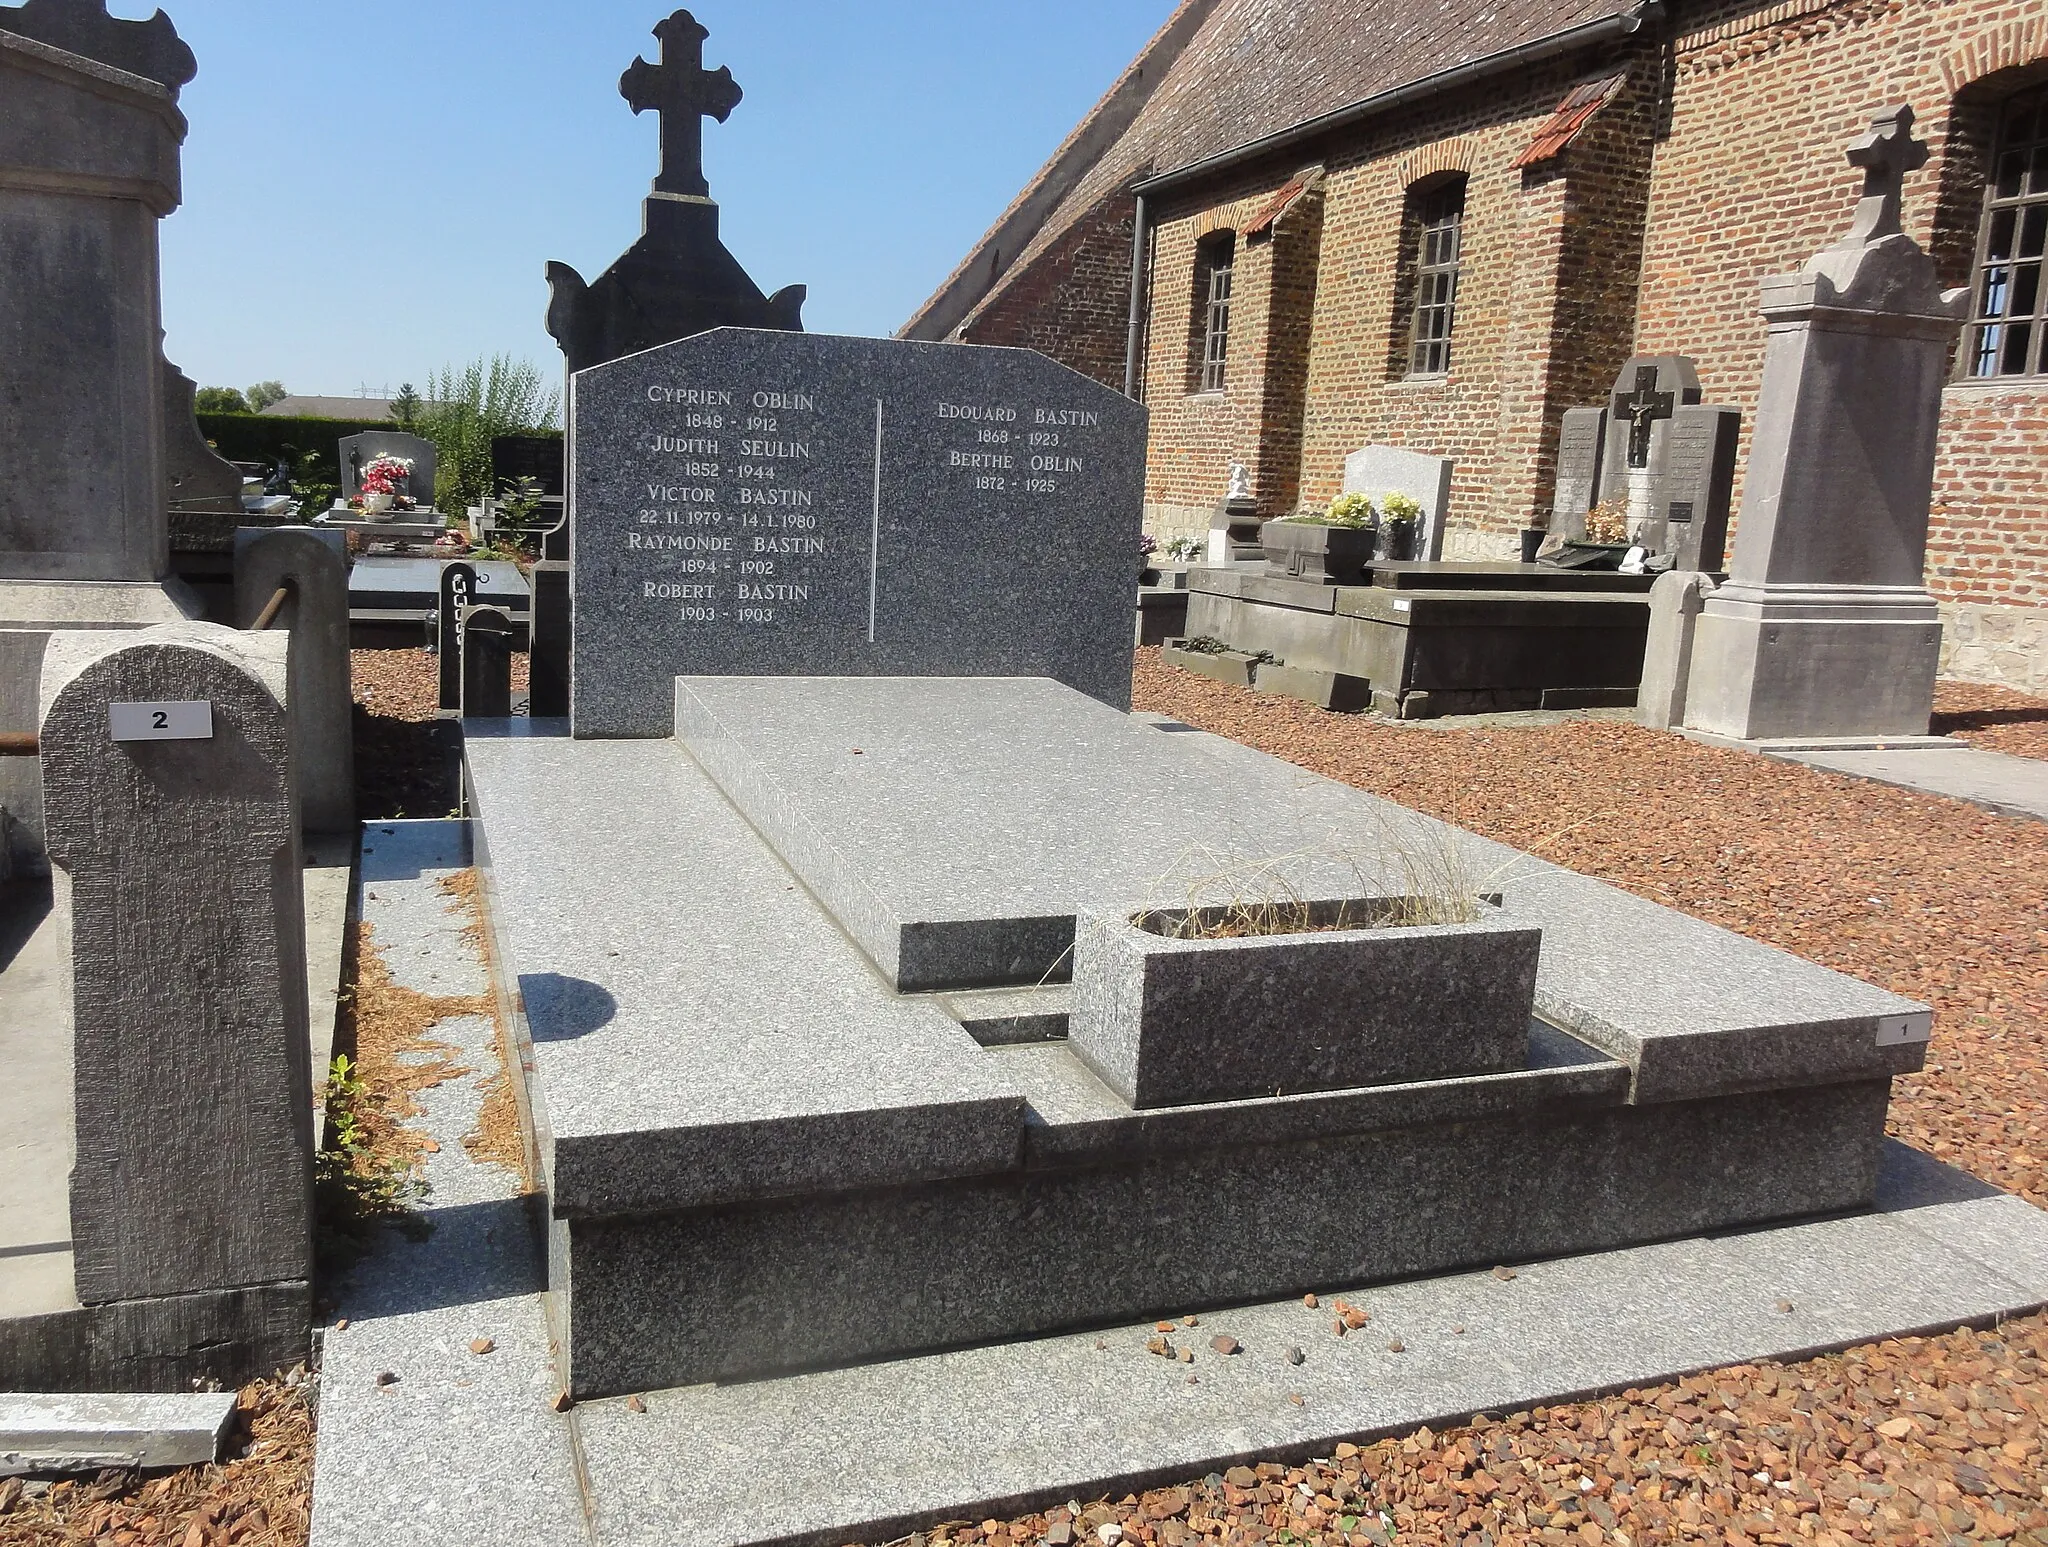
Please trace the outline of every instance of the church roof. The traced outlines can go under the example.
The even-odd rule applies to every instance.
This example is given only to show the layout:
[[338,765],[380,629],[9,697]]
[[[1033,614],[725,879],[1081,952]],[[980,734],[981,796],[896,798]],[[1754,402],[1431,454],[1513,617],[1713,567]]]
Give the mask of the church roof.
[[1110,193],[1141,179],[1196,165],[1387,93],[1587,25],[1641,12],[1644,0],[1183,0],[1157,36],[954,273],[902,331],[909,337],[943,337]]

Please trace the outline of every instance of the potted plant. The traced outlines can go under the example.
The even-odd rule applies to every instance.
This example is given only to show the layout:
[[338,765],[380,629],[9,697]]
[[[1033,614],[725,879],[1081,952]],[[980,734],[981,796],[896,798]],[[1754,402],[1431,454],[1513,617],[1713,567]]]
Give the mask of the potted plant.
[[1260,542],[1270,567],[1288,577],[1334,584],[1364,584],[1364,567],[1373,556],[1379,535],[1379,512],[1370,496],[1354,493],[1338,497],[1324,513],[1302,513],[1265,522],[1260,527]]
[[365,517],[375,520],[389,520],[394,511],[412,505],[408,492],[414,462],[389,454],[379,454],[363,467],[358,483]]
[[1409,494],[1390,490],[1380,495],[1377,502],[1382,518],[1382,557],[1394,561],[1412,561],[1417,555],[1417,542],[1423,516],[1421,504]]

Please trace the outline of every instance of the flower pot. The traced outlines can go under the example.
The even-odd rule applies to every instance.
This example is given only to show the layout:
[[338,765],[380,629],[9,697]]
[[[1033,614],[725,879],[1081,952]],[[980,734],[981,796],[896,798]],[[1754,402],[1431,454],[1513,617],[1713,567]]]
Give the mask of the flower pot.
[[395,503],[395,496],[390,493],[365,493],[362,497],[364,514],[367,519],[376,520],[388,520],[393,512]]
[[1185,940],[1158,931],[1178,927],[1184,913],[1082,916],[1076,932],[1069,1049],[1133,1107],[1142,1109],[1506,1072],[1525,1067],[1541,930],[1483,903],[1474,922],[1427,925],[1374,922],[1414,916],[1409,898],[1311,902],[1294,932]]
[[1364,567],[1373,557],[1376,534],[1372,528],[1344,527],[1275,519],[1262,524],[1259,530],[1261,548],[1271,569],[1288,577],[1330,584],[1364,585]]
[[1525,564],[1533,564],[1544,542],[1549,535],[1547,529],[1535,527],[1525,527],[1520,531],[1521,551],[1521,562]]
[[1381,549],[1382,557],[1395,562],[1414,560],[1418,525],[1413,518],[1395,517],[1383,524]]

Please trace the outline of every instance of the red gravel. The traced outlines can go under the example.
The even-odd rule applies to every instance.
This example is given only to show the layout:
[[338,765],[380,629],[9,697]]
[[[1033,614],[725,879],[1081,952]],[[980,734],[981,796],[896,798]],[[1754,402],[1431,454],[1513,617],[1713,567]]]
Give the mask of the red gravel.
[[1956,737],[1975,747],[2048,760],[2048,700],[2026,696],[2008,689],[1983,685],[1945,682],[1938,685],[1933,727],[1934,733]]

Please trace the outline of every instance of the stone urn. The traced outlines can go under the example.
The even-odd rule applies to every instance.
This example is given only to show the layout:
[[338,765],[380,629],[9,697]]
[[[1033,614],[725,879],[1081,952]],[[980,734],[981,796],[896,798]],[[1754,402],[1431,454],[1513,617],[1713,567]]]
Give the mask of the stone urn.
[[1353,527],[1284,519],[1262,522],[1259,542],[1271,569],[1284,576],[1329,584],[1364,585],[1366,565],[1372,559],[1378,534],[1373,527]]

